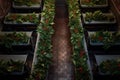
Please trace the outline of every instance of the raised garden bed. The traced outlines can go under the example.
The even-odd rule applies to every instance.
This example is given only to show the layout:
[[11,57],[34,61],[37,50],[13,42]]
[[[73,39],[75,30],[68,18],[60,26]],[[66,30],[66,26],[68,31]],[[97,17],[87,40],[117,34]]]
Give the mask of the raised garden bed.
[[94,57],[95,59],[96,69],[97,67],[96,71],[95,75],[94,73],[96,79],[103,79],[110,80],[114,80],[118,79],[119,80],[120,79],[119,75],[120,76],[119,68],[120,70],[119,66],[120,62],[119,63],[120,55],[96,55]]
[[[79,0],[80,6],[80,8],[82,12],[91,11],[100,10],[104,12],[108,11],[109,10],[108,6],[109,8],[108,0]],[[106,9],[107,9],[107,10],[106,11]]]
[[5,17],[5,18],[3,22],[3,30],[9,30],[13,29],[14,30],[20,28],[20,30],[23,30],[21,31],[26,30],[34,30],[35,29],[36,31],[38,24],[39,26],[40,16],[39,14],[31,13],[27,14],[27,13],[22,14],[16,13],[11,13],[9,14]]
[[27,61],[28,54],[23,54],[25,55],[0,55],[0,79],[4,79],[7,80],[5,79],[10,80],[10,79],[14,80],[18,78],[18,80],[21,79],[25,79],[23,78],[27,77],[29,72],[27,71],[28,65],[26,63],[26,59]]
[[120,36],[119,32],[113,32],[103,31],[105,32],[101,31],[96,31],[98,32],[88,32],[88,45],[93,48],[102,48],[106,50],[110,48],[113,49],[111,48],[115,49],[115,48],[119,50],[118,48],[120,45],[120,41],[119,36]]
[[13,12],[18,12],[16,13],[20,12],[18,13],[24,13],[22,12],[26,13],[37,12],[38,13],[42,11],[43,4],[43,0],[13,0],[12,9]]
[[103,31],[101,30],[107,31],[105,30],[110,31],[117,31],[118,30],[118,26],[117,25],[115,26],[102,26],[96,25],[98,26],[83,26],[83,28],[89,31],[101,31],[99,30]]
[[35,42],[36,40],[36,36],[33,36],[36,34],[32,32],[0,32],[0,52],[8,52],[8,53],[12,51],[12,52],[16,51],[20,52],[18,51],[26,51],[31,50],[29,51],[34,51]]
[[10,26],[4,24],[4,25],[1,26],[1,30],[4,31],[36,31],[37,29],[38,28],[34,26],[30,26],[22,25],[24,26],[20,25],[14,26],[10,25]]
[[94,12],[90,12],[82,13],[82,17],[81,15],[82,18],[83,26],[115,26],[116,25],[116,21],[115,16],[111,13],[103,13],[100,11],[96,11]]

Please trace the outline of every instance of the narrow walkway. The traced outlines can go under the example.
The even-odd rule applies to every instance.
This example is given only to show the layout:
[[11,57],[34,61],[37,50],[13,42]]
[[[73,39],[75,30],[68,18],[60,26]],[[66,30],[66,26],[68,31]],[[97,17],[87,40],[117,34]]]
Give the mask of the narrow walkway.
[[68,12],[67,8],[68,8],[66,4],[65,0],[56,0],[55,7],[55,20],[54,18],[55,22],[54,20],[55,23],[54,28],[55,32],[52,38],[53,52],[53,64],[51,66],[49,73],[48,80],[74,80],[73,77],[74,79],[73,72],[74,70],[73,69],[71,57],[72,51],[72,49],[70,41],[70,30],[68,26],[69,19],[68,18],[68,14],[69,16]]

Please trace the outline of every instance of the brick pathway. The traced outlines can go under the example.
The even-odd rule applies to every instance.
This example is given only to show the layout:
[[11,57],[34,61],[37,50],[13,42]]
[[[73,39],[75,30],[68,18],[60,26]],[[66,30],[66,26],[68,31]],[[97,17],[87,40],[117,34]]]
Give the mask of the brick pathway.
[[55,12],[55,14],[56,12],[54,21],[55,23],[54,28],[55,32],[52,38],[53,52],[53,64],[51,66],[48,77],[48,80],[74,80],[73,77],[74,79],[73,73],[74,75],[73,71],[74,72],[71,58],[72,50],[70,39],[70,30],[68,26],[68,13],[67,6],[65,2],[65,0],[56,0]]

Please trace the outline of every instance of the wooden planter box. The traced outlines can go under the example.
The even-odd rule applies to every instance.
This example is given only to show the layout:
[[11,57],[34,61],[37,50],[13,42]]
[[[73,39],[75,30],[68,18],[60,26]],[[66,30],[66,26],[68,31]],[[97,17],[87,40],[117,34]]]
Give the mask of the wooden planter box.
[[[17,15],[22,16],[32,15],[34,13],[27,13],[29,14],[25,13],[23,14],[15,13],[11,13],[9,14],[5,17],[5,18],[3,22],[3,29],[2,27],[3,31],[9,31],[16,30],[21,31],[19,30],[26,31],[32,31],[36,30],[38,25],[39,25],[40,17],[40,15],[39,14],[35,14],[35,15],[37,19],[36,18],[37,22],[38,23],[34,22],[29,22],[30,19],[26,19],[29,21],[24,21],[25,18],[23,17],[24,18],[23,21],[19,22],[16,21],[20,19],[17,18],[17,20],[15,19],[11,21],[8,21],[7,18],[9,16],[15,16],[13,15],[19,16]],[[35,21],[35,20],[34,19],[34,21]]]
[[42,11],[44,2],[43,0],[39,0],[39,3],[38,4],[34,4],[29,6],[30,5],[17,5],[13,0],[12,7],[12,12],[19,13],[30,13],[34,12],[38,13]]
[[[36,45],[37,33],[33,32],[24,32],[22,33],[26,33],[28,37],[29,38],[27,43],[13,44],[12,44],[10,48],[8,47],[3,46],[5,45],[0,45],[0,53],[7,53],[20,52],[30,51],[34,51],[35,45]],[[13,32],[0,32],[0,35],[10,34]],[[17,33],[19,33],[18,31]]]
[[[10,61],[11,60],[16,61],[14,62],[19,61],[23,62],[22,63],[21,68],[19,71],[16,71],[12,72],[14,71],[8,72],[2,72],[4,73],[1,72],[0,75],[0,79],[3,80],[1,79],[9,80],[13,79],[11,80],[19,79],[17,80],[23,79],[28,76],[29,72],[28,69],[28,65],[26,63],[28,55],[29,54],[25,54],[23,55],[0,55],[0,60],[2,60],[6,62]],[[1,68],[2,70],[0,71],[4,70]],[[14,64],[15,66],[15,63]]]
[[84,13],[82,13],[81,17],[83,25],[84,26],[113,26],[113,27],[117,25],[117,23],[115,22],[117,22],[114,15],[111,13],[104,13],[104,15],[108,16],[111,15],[109,16],[114,16],[114,20],[112,21],[103,20],[99,21],[92,20],[90,21],[86,21],[85,16],[86,18],[86,14]]
[[[120,46],[120,42],[115,43],[111,43],[110,47],[106,49],[104,47],[105,44],[101,42],[94,42],[92,41],[90,36],[93,34],[97,33],[96,32],[92,32],[88,31],[87,34],[88,35],[86,39],[87,39],[87,41],[88,49],[95,50],[107,50],[107,51],[111,50],[109,51],[113,50],[117,50],[118,51]],[[113,32],[112,31],[112,33],[113,33]]]
[[[113,75],[109,73],[105,73],[101,72],[100,67],[99,69],[99,65],[104,61],[109,60],[115,60],[120,59],[120,55],[94,55],[95,61],[94,60],[95,63],[93,64],[96,64],[96,69],[97,67],[96,71],[97,70],[95,74],[94,75],[95,80],[97,79],[108,80],[114,80],[118,79],[119,80],[120,79],[119,75],[120,77],[119,73],[118,75],[116,74],[117,75]],[[111,64],[111,66],[112,66],[112,65]],[[109,67],[108,66],[108,68],[109,68]]]
[[89,31],[97,31],[104,30],[107,31],[105,30],[110,31],[117,31],[118,30],[118,26],[102,26],[96,25],[98,26],[83,26],[83,28]]
[[[100,4],[92,5],[88,4],[88,5],[83,3],[84,0],[79,0],[80,8],[82,12],[92,11],[92,12],[97,10],[101,10],[103,12],[108,12],[109,11],[109,7],[108,0],[106,0],[106,3],[101,5]],[[90,2],[89,1],[89,3],[90,3]]]

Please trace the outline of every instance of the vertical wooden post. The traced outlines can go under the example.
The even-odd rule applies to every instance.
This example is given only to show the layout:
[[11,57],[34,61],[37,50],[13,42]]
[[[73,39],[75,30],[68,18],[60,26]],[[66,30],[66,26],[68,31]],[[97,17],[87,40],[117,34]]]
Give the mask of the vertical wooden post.
[[0,19],[2,19],[8,12],[11,6],[11,0],[0,0]]

